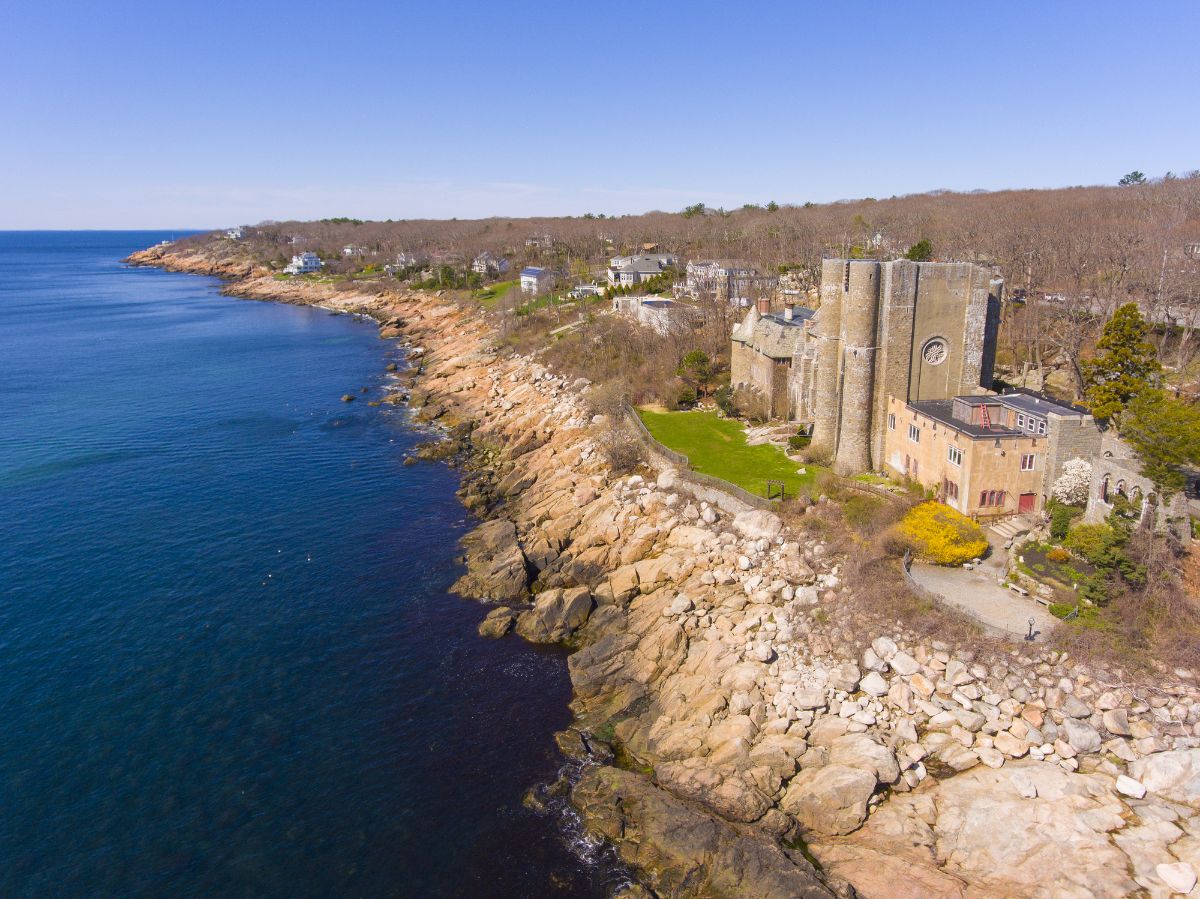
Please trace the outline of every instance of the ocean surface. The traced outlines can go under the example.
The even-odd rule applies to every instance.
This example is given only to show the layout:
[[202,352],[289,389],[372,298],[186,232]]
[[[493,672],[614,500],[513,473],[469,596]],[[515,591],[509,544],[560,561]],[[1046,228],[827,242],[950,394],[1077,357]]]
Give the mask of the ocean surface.
[[512,640],[484,641],[474,631],[486,608],[446,592],[458,573],[456,541],[471,523],[454,497],[457,476],[440,464],[402,465],[407,450],[426,437],[409,427],[404,409],[367,406],[386,384],[385,365],[403,358],[372,324],[318,310],[224,298],[215,279],[125,267],[121,257],[172,235],[146,232],[22,233],[0,233],[0,896],[604,896],[619,876],[600,853],[579,845],[566,812],[538,816],[521,805],[526,788],[552,780],[560,763],[551,734],[568,723],[569,685],[563,653]]

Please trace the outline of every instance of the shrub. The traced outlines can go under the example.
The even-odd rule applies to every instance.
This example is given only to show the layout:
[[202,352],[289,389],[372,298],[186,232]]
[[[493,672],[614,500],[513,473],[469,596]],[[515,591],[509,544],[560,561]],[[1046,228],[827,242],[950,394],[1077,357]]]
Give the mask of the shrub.
[[1113,565],[1112,553],[1118,542],[1117,536],[1113,529],[1106,524],[1079,524],[1071,528],[1064,541],[1066,547],[1090,563],[1104,569],[1110,569]]
[[676,401],[679,408],[685,409],[690,408],[695,406],[698,400],[696,390],[690,386],[685,386],[677,395]]
[[793,450],[800,450],[808,447],[811,442],[811,437],[802,434],[798,434],[788,438],[788,445]]
[[927,501],[916,506],[908,512],[897,527],[897,532],[917,556],[927,561],[944,565],[959,565],[983,555],[989,546],[978,524],[950,507],[934,501]]
[[1056,503],[1050,509],[1050,536],[1054,539],[1060,541],[1066,538],[1073,520],[1081,511],[1071,506]]
[[718,389],[714,395],[714,400],[718,408],[725,415],[731,417],[736,414],[733,398],[733,388],[729,385],[725,385]]
[[1070,559],[1070,555],[1066,550],[1059,547],[1055,547],[1046,552],[1046,557],[1049,561],[1057,563],[1065,563]]
[[613,475],[618,476],[632,472],[642,463],[644,456],[642,444],[633,432],[632,427],[623,420],[611,420],[597,438],[598,446]]
[[1075,458],[1064,463],[1062,473],[1054,483],[1052,490],[1053,497],[1060,502],[1070,505],[1080,506],[1087,502],[1092,476],[1092,466],[1090,462],[1080,458]]

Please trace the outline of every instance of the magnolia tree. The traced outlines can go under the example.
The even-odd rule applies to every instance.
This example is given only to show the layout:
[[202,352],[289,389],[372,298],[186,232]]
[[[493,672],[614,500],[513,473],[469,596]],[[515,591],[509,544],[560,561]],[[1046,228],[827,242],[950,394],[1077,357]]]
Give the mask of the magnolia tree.
[[1081,457],[1067,461],[1063,466],[1063,472],[1053,485],[1052,492],[1054,498],[1063,503],[1070,505],[1082,505],[1087,501],[1092,477],[1092,465]]

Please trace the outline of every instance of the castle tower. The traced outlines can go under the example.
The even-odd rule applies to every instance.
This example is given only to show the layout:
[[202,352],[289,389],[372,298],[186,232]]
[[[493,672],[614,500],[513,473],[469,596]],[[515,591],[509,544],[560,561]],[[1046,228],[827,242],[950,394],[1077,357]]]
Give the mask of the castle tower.
[[834,458],[834,471],[840,474],[851,474],[870,469],[873,410],[873,395],[879,302],[881,282],[881,265],[873,261],[855,261],[847,263],[848,275],[842,280],[845,288],[841,314],[842,377],[838,436]]
[[841,361],[841,317],[844,289],[848,285],[849,263],[835,259],[825,259],[822,264],[821,303],[812,335],[817,342],[815,393],[812,405],[814,422],[811,446],[815,454],[832,457],[836,448],[840,411],[839,392]]

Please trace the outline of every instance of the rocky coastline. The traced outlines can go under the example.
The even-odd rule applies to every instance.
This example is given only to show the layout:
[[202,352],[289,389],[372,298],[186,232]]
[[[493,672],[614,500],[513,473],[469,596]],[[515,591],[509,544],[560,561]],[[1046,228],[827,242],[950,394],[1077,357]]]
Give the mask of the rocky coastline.
[[606,418],[588,406],[585,381],[568,381],[530,358],[499,352],[493,326],[479,313],[430,294],[395,290],[378,293],[302,280],[282,280],[251,264],[222,262],[167,246],[134,253],[129,263],[221,277],[229,294],[368,315],[379,321],[381,337],[404,341],[414,366],[395,392],[464,452],[463,501],[485,521],[463,542],[468,565],[457,592],[494,606],[480,626],[486,636],[568,644],[575,724],[559,741],[564,752],[587,762],[569,793],[590,834],[611,843],[640,880],[626,895],[685,897],[949,897],[1172,896],[1193,891],[1200,866],[1200,688],[1192,671],[1155,683],[1139,683],[1034,645],[958,646],[845,612],[844,561],[825,541],[792,531],[773,513],[700,498],[666,465],[618,476],[610,472],[601,444]]

